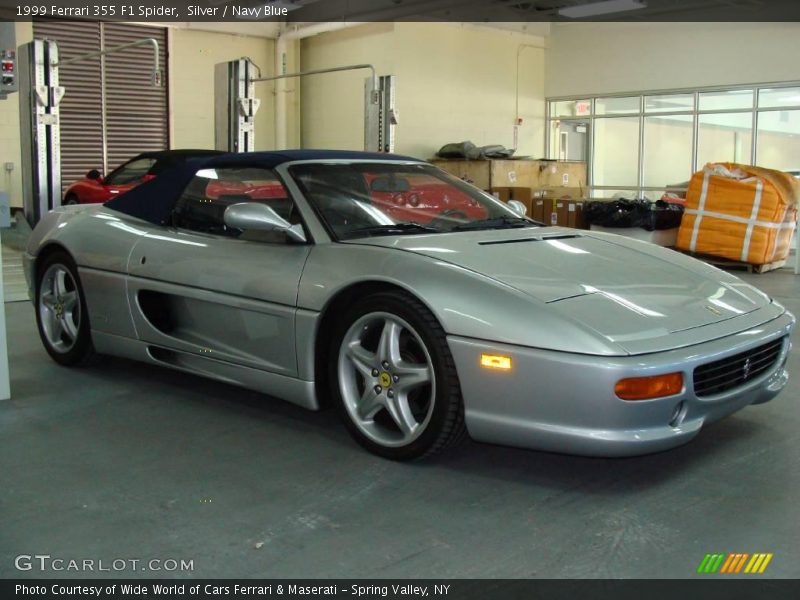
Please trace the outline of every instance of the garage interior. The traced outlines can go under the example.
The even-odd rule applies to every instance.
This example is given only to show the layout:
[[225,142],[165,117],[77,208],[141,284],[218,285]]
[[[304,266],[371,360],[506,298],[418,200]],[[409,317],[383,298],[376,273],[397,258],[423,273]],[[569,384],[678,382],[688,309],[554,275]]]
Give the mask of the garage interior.
[[[575,0],[537,0],[525,3],[527,13],[505,1],[490,22],[462,19],[452,2],[351,2],[344,21],[337,1],[289,3],[289,20],[151,23],[45,20],[0,23],[14,50],[42,39],[56,40],[60,54],[60,147],[56,164],[59,175],[47,199],[26,189],[22,151],[30,128],[13,89],[0,93],[0,227],[5,330],[9,398],[0,402],[1,478],[0,577],[25,577],[14,564],[18,554],[88,557],[166,557],[194,560],[194,572],[166,575],[205,578],[684,578],[699,577],[698,564],[707,553],[762,552],[774,554],[764,578],[800,577],[800,405],[800,359],[795,351],[788,360],[789,383],[778,398],[710,425],[691,443],[666,452],[630,458],[590,458],[464,442],[450,451],[422,462],[398,463],[370,455],[353,442],[334,411],[311,412],[254,391],[108,356],[89,368],[67,369],[53,362],[42,347],[20,260],[34,221],[63,200],[67,187],[94,169],[105,175],[141,152],[188,148],[262,151],[295,148],[389,151],[429,161],[505,201],[521,201],[529,216],[555,226],[610,229],[589,223],[588,202],[685,200],[690,180],[709,163],[737,163],[800,175],[800,24],[761,20],[757,6],[650,0],[645,8],[604,21],[563,18],[558,11],[587,3]],[[800,313],[800,260],[791,231],[770,259],[759,262],[695,253],[757,287],[796,315]],[[219,69],[248,69],[247,107],[220,98]],[[475,147],[502,146],[514,155],[469,160],[436,155],[444,145],[469,140]],[[674,248],[679,228],[649,230],[638,223],[614,228],[616,233]],[[70,64],[69,59],[145,40],[157,40],[156,62],[151,43]],[[712,18],[739,9],[732,22]]]

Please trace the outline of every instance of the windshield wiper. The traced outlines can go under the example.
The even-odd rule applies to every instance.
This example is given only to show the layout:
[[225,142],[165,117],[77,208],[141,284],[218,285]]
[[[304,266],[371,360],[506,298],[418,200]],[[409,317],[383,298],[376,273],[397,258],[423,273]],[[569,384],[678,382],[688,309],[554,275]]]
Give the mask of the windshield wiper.
[[377,225],[358,228],[348,231],[346,235],[349,237],[353,234],[378,235],[391,235],[401,233],[417,232],[422,233],[438,233],[442,230],[413,222],[404,222],[400,223],[387,225]]
[[536,226],[536,223],[526,218],[521,217],[503,216],[486,219],[463,223],[452,228],[452,231],[461,231],[485,229],[517,228],[521,227]]

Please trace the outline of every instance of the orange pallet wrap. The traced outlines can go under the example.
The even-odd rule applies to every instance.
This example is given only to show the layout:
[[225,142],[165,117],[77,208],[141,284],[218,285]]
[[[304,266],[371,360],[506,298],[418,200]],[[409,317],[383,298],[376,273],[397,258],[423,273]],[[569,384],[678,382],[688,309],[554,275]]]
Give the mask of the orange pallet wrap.
[[796,220],[798,199],[800,201],[800,184],[792,175],[769,169],[732,163],[710,163],[692,177],[687,194],[686,209],[679,229],[676,248],[687,251],[717,256],[754,265],[761,265],[785,259],[788,254]]

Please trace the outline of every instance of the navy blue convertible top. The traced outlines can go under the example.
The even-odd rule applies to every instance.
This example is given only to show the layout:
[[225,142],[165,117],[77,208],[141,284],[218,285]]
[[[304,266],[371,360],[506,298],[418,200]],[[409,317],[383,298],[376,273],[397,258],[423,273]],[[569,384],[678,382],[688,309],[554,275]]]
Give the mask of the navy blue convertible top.
[[155,178],[105,203],[106,207],[119,212],[157,224],[166,224],[176,202],[197,171],[204,168],[248,166],[270,169],[287,162],[307,160],[389,160],[406,161],[419,159],[394,154],[330,150],[286,150],[279,151],[244,153],[231,153],[191,159],[166,170]]

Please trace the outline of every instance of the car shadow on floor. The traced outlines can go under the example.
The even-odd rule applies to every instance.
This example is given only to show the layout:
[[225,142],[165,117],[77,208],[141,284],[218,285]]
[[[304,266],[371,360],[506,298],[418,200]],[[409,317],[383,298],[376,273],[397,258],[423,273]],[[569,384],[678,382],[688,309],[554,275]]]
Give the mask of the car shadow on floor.
[[429,475],[438,470],[483,478],[563,491],[580,489],[584,493],[605,495],[624,493],[656,485],[731,457],[741,458],[743,449],[758,447],[753,440],[763,434],[763,425],[738,414],[705,427],[695,439],[683,446],[659,453],[629,458],[604,458],[584,457],[483,444],[468,439],[440,455],[413,463],[394,463],[365,454],[345,431],[336,410],[310,411],[264,394],[182,372],[117,358],[104,358],[100,364],[84,372],[97,381],[112,382],[141,380],[143,385],[157,387],[161,394],[170,395],[170,402],[187,403],[191,410],[203,409],[212,417],[229,418],[242,417],[303,436],[315,436],[315,446],[327,453],[342,453],[352,460],[353,453],[363,453],[361,461],[380,461],[388,469],[396,468],[407,474],[410,468]]

